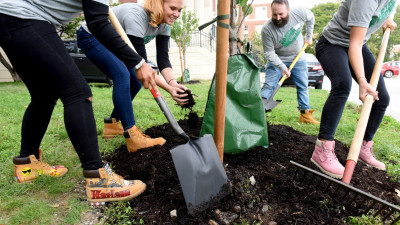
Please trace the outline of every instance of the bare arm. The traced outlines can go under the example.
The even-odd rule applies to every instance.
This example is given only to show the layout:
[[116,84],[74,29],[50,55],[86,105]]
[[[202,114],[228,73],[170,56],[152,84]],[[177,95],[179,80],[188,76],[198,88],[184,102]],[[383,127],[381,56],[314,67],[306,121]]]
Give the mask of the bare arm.
[[367,31],[367,28],[361,27],[352,27],[350,33],[350,42],[348,54],[349,54],[349,60],[352,68],[356,76],[359,87],[359,98],[362,102],[368,94],[372,95],[375,100],[378,100],[378,93],[372,87],[368,82],[365,76],[362,51],[363,43],[365,35]]
[[182,85],[178,84],[175,78],[174,78],[172,69],[169,67],[162,69],[161,74],[163,75],[164,79],[158,76],[156,76],[156,81],[157,85],[165,90],[170,93],[171,97],[180,105],[182,106],[182,105],[186,104],[189,99],[180,99],[187,96],[187,94],[179,94],[184,92],[188,88]]

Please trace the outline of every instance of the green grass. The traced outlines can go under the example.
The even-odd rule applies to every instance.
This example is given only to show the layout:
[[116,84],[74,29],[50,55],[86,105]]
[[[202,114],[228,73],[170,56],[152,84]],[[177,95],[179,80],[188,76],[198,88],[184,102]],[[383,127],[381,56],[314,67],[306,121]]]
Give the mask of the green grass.
[[[80,196],[74,191],[78,182],[83,180],[82,171],[79,160],[70,142],[64,126],[62,104],[59,100],[54,110],[50,124],[41,145],[44,160],[50,164],[63,164],[70,170],[64,177],[56,179],[48,178],[40,178],[31,184],[17,184],[14,179],[12,157],[19,153],[21,123],[24,112],[30,101],[30,96],[25,86],[21,83],[0,83],[0,202],[0,224],[75,224],[84,212],[89,208],[85,202],[80,201]],[[374,149],[378,158],[387,162],[388,172],[392,177],[399,177],[400,173],[399,159],[400,149],[400,123],[392,118],[385,116],[381,126],[375,137]],[[282,87],[274,98],[283,100],[273,111],[267,114],[267,121],[271,124],[283,124],[310,135],[317,135],[319,127],[314,125],[298,123],[299,113],[296,108],[297,104],[295,88]],[[102,85],[92,85],[93,99],[93,106],[99,138],[100,151],[102,155],[108,154],[126,142],[123,137],[105,141],[101,137],[104,117],[108,117],[113,107],[112,102],[112,89]],[[133,104],[137,124],[142,130],[167,122],[148,90],[141,89]],[[360,108],[355,104],[347,104],[336,134],[336,139],[350,145],[355,129]],[[196,96],[196,104],[193,109],[202,117],[205,109],[210,81],[199,84],[186,85]],[[314,114],[316,118],[320,120],[320,113],[328,93],[322,90],[310,89],[310,101],[312,108],[317,110]],[[164,97],[177,120],[183,119],[187,112],[180,109],[166,92],[162,91]],[[357,221],[356,217],[350,220]],[[117,204],[117,208],[122,206]]]

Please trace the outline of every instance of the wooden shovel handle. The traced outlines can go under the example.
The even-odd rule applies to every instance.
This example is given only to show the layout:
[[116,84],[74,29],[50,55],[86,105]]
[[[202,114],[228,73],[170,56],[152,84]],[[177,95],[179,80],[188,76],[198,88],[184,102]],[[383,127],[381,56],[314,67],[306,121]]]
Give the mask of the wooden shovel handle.
[[[364,136],[372,106],[374,100],[372,95],[367,95],[364,100],[359,119],[356,129],[348,155],[344,173],[342,181],[349,184],[356,164],[358,159]],[[380,76],[384,58],[389,38],[390,32],[390,28],[387,28],[384,33],[379,53],[374,68],[371,78],[370,83],[374,90],[376,90],[377,86]]]

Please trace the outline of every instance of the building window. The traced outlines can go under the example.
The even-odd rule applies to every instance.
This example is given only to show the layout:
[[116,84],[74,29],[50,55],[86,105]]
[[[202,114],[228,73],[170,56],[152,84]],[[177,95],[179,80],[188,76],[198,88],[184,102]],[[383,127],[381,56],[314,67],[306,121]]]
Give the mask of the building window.
[[255,7],[255,19],[258,20],[266,20],[267,18],[267,7],[263,6],[259,6],[261,7]]

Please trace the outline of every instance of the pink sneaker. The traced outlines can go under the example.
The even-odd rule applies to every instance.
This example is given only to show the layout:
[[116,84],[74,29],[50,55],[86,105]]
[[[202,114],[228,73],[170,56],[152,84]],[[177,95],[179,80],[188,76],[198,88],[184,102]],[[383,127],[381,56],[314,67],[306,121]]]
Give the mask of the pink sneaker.
[[372,147],[374,142],[372,141],[368,141],[368,142],[364,140],[362,144],[362,145],[359,156],[359,160],[370,166],[374,167],[380,170],[386,170],[385,165],[385,164],[377,160],[373,152]]
[[335,142],[333,141],[321,141],[317,139],[314,152],[313,153],[312,157],[310,160],[317,166],[318,166],[321,171],[330,176],[334,178],[341,179],[343,176],[344,171],[344,167],[341,165],[336,156],[334,152]]

